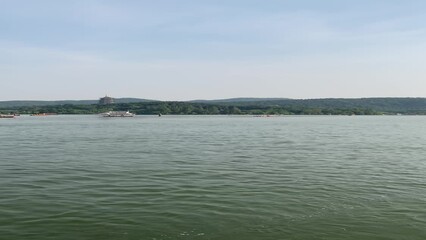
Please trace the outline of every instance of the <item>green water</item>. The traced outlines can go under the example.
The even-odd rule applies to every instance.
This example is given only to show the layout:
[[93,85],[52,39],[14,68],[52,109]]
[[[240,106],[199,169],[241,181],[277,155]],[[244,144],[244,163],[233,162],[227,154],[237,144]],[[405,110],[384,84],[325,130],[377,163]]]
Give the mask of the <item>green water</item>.
[[383,116],[365,117],[277,117],[265,118],[222,116],[204,117],[145,116],[123,119],[104,119],[97,116],[62,116],[34,117],[24,116],[16,119],[0,119],[0,239],[228,239],[232,240],[271,239],[395,239],[426,240],[426,117]]

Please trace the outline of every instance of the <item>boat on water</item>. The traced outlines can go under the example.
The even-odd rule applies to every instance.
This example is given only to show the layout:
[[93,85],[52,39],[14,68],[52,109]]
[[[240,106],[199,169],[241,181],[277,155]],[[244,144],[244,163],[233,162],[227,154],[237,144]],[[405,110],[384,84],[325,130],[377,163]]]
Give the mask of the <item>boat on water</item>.
[[0,118],[15,118],[15,115],[9,114],[0,114]]
[[137,114],[131,113],[128,111],[108,111],[110,112],[102,113],[101,116],[104,117],[133,117]]
[[59,115],[56,113],[38,113],[34,114],[29,115],[31,116],[46,116]]

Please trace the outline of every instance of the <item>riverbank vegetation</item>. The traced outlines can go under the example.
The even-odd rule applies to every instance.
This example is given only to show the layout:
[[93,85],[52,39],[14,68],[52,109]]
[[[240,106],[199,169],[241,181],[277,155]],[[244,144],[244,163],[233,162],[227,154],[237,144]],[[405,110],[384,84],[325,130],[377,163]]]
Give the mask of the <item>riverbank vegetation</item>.
[[213,115],[222,114],[226,115],[230,114],[237,115],[243,114],[248,115],[376,115],[387,114],[426,115],[426,98],[371,98],[349,99],[268,99],[241,98],[237,99],[209,100],[188,101],[186,102],[168,101],[156,101],[140,99],[120,99],[116,104],[106,105],[101,105],[85,100],[77,101],[35,102],[31,105],[31,101],[25,102],[3,102],[0,106],[0,113],[13,113],[28,114],[45,113],[68,114],[96,114],[109,111],[130,111],[139,115],[165,114],[184,115]]
[[147,102],[145,103],[126,103],[107,105],[100,105],[96,104],[86,105],[71,105],[71,104],[47,106],[27,106],[0,110],[0,112],[5,113],[33,114],[38,113],[76,114],[96,114],[109,111],[130,111],[139,115],[165,114],[182,115],[235,115],[376,115],[381,113],[370,109],[356,108],[325,108],[297,106],[274,106],[247,104],[248,105],[237,104],[239,106],[227,104],[213,104],[185,102]]

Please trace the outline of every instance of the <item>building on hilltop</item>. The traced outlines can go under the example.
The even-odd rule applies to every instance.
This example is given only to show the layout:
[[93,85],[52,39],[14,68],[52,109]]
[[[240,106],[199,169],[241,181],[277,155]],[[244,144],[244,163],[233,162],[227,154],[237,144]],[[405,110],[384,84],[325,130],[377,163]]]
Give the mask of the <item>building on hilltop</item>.
[[112,98],[106,95],[105,97],[99,99],[99,104],[104,105],[113,104],[114,102],[114,98]]

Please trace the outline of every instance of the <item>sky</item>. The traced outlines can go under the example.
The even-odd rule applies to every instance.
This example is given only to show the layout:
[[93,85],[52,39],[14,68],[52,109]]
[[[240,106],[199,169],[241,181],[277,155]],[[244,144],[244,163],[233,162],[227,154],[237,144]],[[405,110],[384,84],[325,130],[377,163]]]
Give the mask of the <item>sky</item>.
[[426,97],[426,1],[419,0],[226,0],[59,0],[0,0],[0,100],[38,100],[95,99],[107,95],[114,97],[131,97],[161,100],[217,99],[240,97],[331,98],[388,97]]

